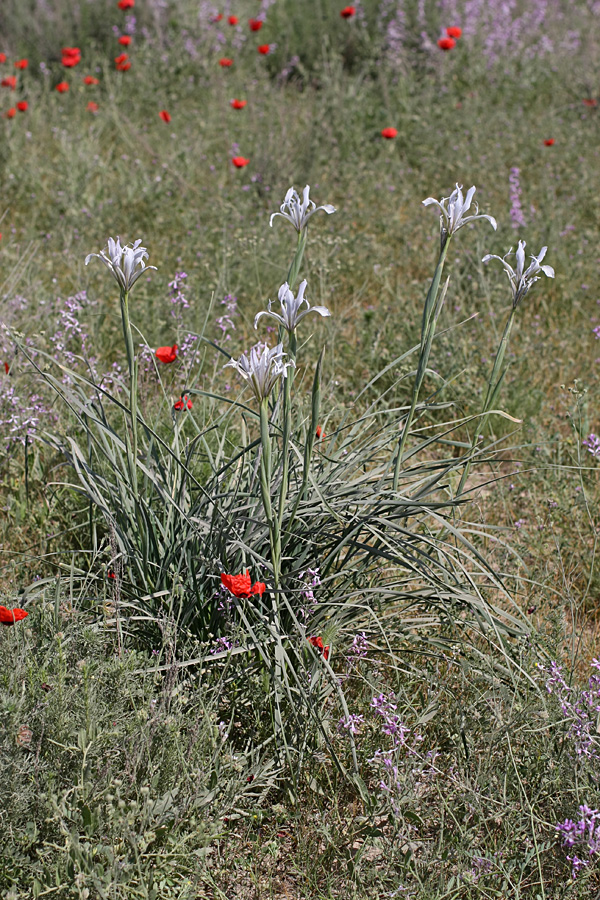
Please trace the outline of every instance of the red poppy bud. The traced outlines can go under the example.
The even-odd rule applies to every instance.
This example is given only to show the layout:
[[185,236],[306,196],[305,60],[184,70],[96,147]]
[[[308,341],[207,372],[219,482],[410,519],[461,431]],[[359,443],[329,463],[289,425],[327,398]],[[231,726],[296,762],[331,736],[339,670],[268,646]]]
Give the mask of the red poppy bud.
[[250,161],[250,160],[241,156],[237,156],[231,159],[233,165],[237,168],[242,168],[246,166]]
[[462,29],[457,26],[451,26],[446,28],[446,35],[451,38],[460,39],[462,35]]
[[393,127],[385,127],[381,132],[382,137],[386,139],[394,139],[397,135],[397,129]]
[[259,19],[252,18],[248,20],[250,29],[252,32],[256,32],[260,30],[263,25],[263,21]]
[[[4,363],[5,373],[8,375],[10,372],[10,368],[9,363],[5,361]],[[1,238],[1,233],[0,235],[0,240]]]
[[0,82],[0,86],[7,87],[13,90],[16,88],[17,79],[16,76],[7,76]]
[[171,347],[166,346],[157,348],[155,355],[160,362],[167,364],[174,362],[178,354],[178,347],[176,343]]
[[232,66],[233,62],[234,61],[228,58],[221,58],[219,61],[219,65],[222,67],[228,67]]
[[13,118],[16,114],[16,110],[13,106],[13,108],[11,108],[4,114],[5,118],[9,119]]
[[4,606],[0,606],[0,623],[7,626],[12,626],[17,622],[22,620],[28,616],[28,612],[20,608],[16,608],[11,610]]
[[171,120],[171,116],[169,112],[165,110],[161,110],[159,113],[160,118],[166,123],[169,123]]
[[83,79],[84,84],[89,85],[95,85],[99,84],[99,80],[96,78],[92,76],[85,76]]
[[69,91],[69,84],[66,82],[60,82],[55,86],[55,90],[56,90],[60,93],[64,93]]
[[265,44],[264,45],[260,45],[257,49],[259,54],[266,55],[268,55],[270,50],[270,46],[269,44]]
[[22,112],[23,112],[27,111],[28,107],[28,102],[26,101],[21,101],[17,103],[17,109]]
[[87,110],[92,113],[94,113],[94,114],[98,112],[99,107],[98,103],[97,103],[93,101],[89,101],[87,105]]
[[437,44],[442,50],[446,51],[450,50],[455,47],[456,41],[451,37],[445,37],[438,40]]
[[555,139],[553,138],[548,138],[550,139],[545,139],[543,143],[544,143],[545,146],[553,146],[555,142]]
[[228,18],[228,23],[233,26],[238,24],[239,20],[237,16],[231,14]]
[[28,60],[26,59],[22,59],[20,60],[19,60],[14,63],[14,67],[20,70],[25,70],[28,66]]
[[349,5],[340,11],[340,16],[343,18],[348,19],[354,16],[356,12],[356,7]]
[[123,35],[118,38],[118,43],[123,46],[128,46],[131,44],[132,40],[131,36],[127,35]]
[[242,100],[234,99],[230,101],[230,104],[232,108],[238,110],[243,109],[247,104],[247,100]]

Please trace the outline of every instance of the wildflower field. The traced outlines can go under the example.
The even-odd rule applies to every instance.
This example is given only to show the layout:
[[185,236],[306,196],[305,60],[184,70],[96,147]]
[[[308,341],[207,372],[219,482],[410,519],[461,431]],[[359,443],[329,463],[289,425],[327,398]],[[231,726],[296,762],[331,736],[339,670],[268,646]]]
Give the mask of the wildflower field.
[[600,298],[598,241],[600,178],[600,2],[583,0],[239,0],[1,0],[0,25],[0,898],[68,900],[372,900],[593,900],[600,897],[600,578],[596,561],[600,524]]

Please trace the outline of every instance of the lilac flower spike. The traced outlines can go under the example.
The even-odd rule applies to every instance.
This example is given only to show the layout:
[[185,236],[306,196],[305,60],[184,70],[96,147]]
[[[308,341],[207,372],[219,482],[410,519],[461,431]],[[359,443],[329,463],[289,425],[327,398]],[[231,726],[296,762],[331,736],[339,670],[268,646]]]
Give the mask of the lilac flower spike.
[[[461,187],[457,183],[455,189],[450,196],[439,201],[431,197],[424,200],[423,206],[436,205],[440,211],[441,238],[442,248],[450,237],[464,225],[478,219],[487,219],[495,231],[497,227],[496,221],[492,216],[485,214],[479,214],[477,202],[473,203],[473,198],[476,188],[472,186],[464,198]],[[471,208],[472,202],[474,207],[474,213],[467,216],[466,214]]]
[[[325,317],[332,315],[325,306],[317,306],[311,307],[304,295],[308,282],[304,279],[300,284],[296,298],[286,282],[280,288],[278,294],[281,307],[281,315],[271,311],[271,300],[268,304],[268,310],[263,310],[256,315],[254,323],[255,330],[261,316],[267,316],[275,320],[291,334],[295,329],[302,318],[311,312],[316,312]],[[300,311],[303,304],[307,307],[304,311]]]
[[517,306],[519,302],[528,292],[532,286],[540,277],[539,272],[553,279],[555,275],[554,269],[548,265],[540,265],[547,252],[547,246],[542,247],[538,256],[531,256],[532,262],[525,270],[525,250],[526,242],[519,240],[517,249],[515,253],[516,263],[516,270],[505,260],[512,252],[512,247],[504,258],[489,253],[481,260],[485,263],[491,259],[498,259],[502,264],[509,278],[513,295],[513,308]]
[[267,398],[280,377],[287,377],[287,368],[295,365],[293,361],[283,362],[285,354],[281,343],[272,348],[260,343],[251,349],[249,357],[245,352],[238,360],[232,360],[224,367],[231,366],[249,383],[256,400],[260,403]]
[[141,239],[136,240],[132,245],[121,246],[120,239],[114,240],[109,237],[107,249],[96,253],[89,254],[84,261],[87,266],[92,257],[97,257],[106,265],[124,293],[128,293],[145,270],[157,269],[153,266],[146,266],[145,259],[149,256],[146,248],[141,246]]
[[329,214],[333,213],[337,210],[334,206],[327,204],[317,207],[313,200],[309,199],[310,185],[304,187],[302,201],[293,186],[286,192],[284,202],[280,207],[280,212],[273,213],[270,218],[270,226],[272,227],[273,220],[276,216],[280,216],[290,221],[299,234],[302,231],[313,214],[318,211],[322,210]]

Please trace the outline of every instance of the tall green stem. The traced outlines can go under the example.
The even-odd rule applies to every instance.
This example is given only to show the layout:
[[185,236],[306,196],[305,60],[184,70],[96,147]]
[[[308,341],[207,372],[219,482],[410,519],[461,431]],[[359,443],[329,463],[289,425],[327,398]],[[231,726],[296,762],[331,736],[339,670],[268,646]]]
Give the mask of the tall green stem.
[[414,417],[420,391],[426,372],[437,320],[445,294],[445,288],[439,301],[438,300],[441,278],[451,237],[447,237],[442,247],[432,282],[427,295],[423,312],[420,353],[413,389],[410,408],[402,430],[395,461],[393,481],[393,490],[397,491],[400,470],[406,443]]
[[138,494],[137,473],[137,455],[138,447],[137,424],[137,361],[134,348],[133,336],[129,316],[128,303],[129,293],[122,290],[120,299],[123,332],[126,346],[129,374],[130,405],[131,423],[131,435],[130,474],[133,488],[136,499]]
[[[494,405],[506,371],[502,371],[504,359],[516,313],[516,306],[513,306],[505,326],[488,382],[488,386],[483,406],[481,419],[475,432],[483,432],[489,417],[489,412]],[[477,443],[477,433],[472,440],[470,449],[467,455],[467,461],[462,474],[457,493],[457,497],[463,492],[470,470]]]
[[296,250],[288,271],[287,280],[290,289],[293,289],[294,284],[298,277],[302,261],[307,240],[307,229],[305,226],[298,234]]
[[[287,496],[289,475],[289,446],[291,434],[291,395],[294,373],[294,367],[290,366],[287,371],[283,387],[283,418],[282,441],[282,475],[279,498],[278,519],[278,528],[280,534]],[[289,336],[288,356],[291,361],[295,362],[297,349],[297,339],[295,331],[292,331]]]
[[265,397],[260,403],[260,420],[261,442],[262,451],[260,465],[260,484],[263,506],[269,529],[271,556],[273,568],[275,590],[279,587],[280,579],[281,544],[279,522],[278,517],[274,515],[271,502],[271,484],[272,464],[271,443],[269,429],[268,401]]

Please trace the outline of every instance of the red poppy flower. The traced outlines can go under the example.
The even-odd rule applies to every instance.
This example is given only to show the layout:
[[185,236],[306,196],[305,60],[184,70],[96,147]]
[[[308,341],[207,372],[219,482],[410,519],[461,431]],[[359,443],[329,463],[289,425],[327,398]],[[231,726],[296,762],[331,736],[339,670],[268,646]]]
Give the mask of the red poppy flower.
[[3,63],[5,63],[7,58],[5,53],[0,53],[0,64]]
[[127,35],[123,35],[118,38],[118,43],[123,46],[128,46],[130,45],[132,40],[131,36]]
[[167,364],[174,362],[178,354],[178,347],[176,343],[171,347],[166,346],[157,348],[155,355],[160,362]]
[[462,29],[457,26],[451,26],[446,28],[446,35],[451,38],[460,39],[462,35]]
[[97,113],[99,109],[99,104],[93,101],[89,101],[87,105],[87,110],[92,113]]
[[248,569],[245,574],[233,575],[221,574],[221,583],[230,590],[233,595],[239,598],[248,598],[254,594],[259,594],[261,597],[266,588],[266,584],[258,582],[252,585]]
[[270,51],[270,46],[269,44],[265,44],[264,45],[260,45],[257,49],[259,54],[266,55],[268,55]]
[[356,8],[350,5],[346,7],[340,11],[340,16],[343,18],[348,19],[354,16],[356,12]]
[[381,132],[382,137],[386,139],[392,139],[396,137],[398,132],[396,128],[392,127],[385,127]]
[[5,118],[9,119],[13,118],[16,114],[16,109],[13,107],[8,110],[4,115]]
[[553,138],[548,138],[550,139],[545,139],[543,143],[544,143],[545,146],[553,146],[555,142],[555,139]]
[[312,636],[307,639],[310,644],[321,652],[325,660],[328,660],[329,657],[330,647],[329,645],[324,646],[323,641],[321,637]]
[[99,84],[99,80],[97,78],[88,75],[83,78],[83,80],[84,84],[89,85],[95,85]]
[[237,168],[242,168],[246,166],[250,161],[250,160],[241,156],[237,156],[231,159],[233,165]]
[[0,86],[7,87],[13,90],[16,88],[17,79],[16,76],[7,76],[0,82]]
[[60,82],[55,86],[55,90],[56,90],[60,93],[64,93],[69,91],[69,84],[66,82]]
[[112,580],[116,580],[116,573],[112,570],[108,570],[107,575],[108,578]]
[[121,10],[125,10],[133,8],[135,4],[135,0],[118,0],[117,6]]
[[263,25],[263,21],[259,19],[252,18],[248,20],[250,29],[252,32],[256,32],[260,30]]
[[131,63],[128,58],[128,54],[124,53],[115,58],[115,66],[118,71],[127,71],[131,68]]
[[169,112],[165,110],[161,110],[159,113],[160,118],[166,123],[169,123],[171,120],[171,116]]
[[316,438],[319,440],[323,438],[326,436],[321,427],[322,426],[317,426],[315,434]]
[[227,20],[229,24],[233,26],[238,24],[239,20],[239,18],[238,17],[234,15],[230,15]]
[[228,58],[221,58],[219,61],[219,65],[222,67],[228,67],[232,66],[233,62],[234,61]]
[[587,107],[593,108],[598,106],[598,100],[594,98],[586,98],[581,102]]
[[193,406],[192,402],[187,395],[182,395],[179,400],[174,403],[174,409],[178,411],[185,409],[191,410]]
[[450,50],[456,46],[456,41],[451,37],[445,37],[440,39],[439,39],[437,43],[439,48],[445,51]]
[[231,107],[234,109],[238,110],[243,109],[247,104],[247,100],[232,99],[230,102]]
[[28,611],[18,608],[11,610],[4,606],[0,606],[0,623],[9,626],[13,626],[18,621],[22,620],[28,616]]
[[210,20],[214,23],[221,21],[223,18],[223,14],[219,13]]
[[61,62],[64,67],[71,68],[79,64],[81,60],[81,52],[79,48],[75,47],[64,47],[62,50],[62,57]]
[[28,110],[28,102],[26,101],[21,101],[17,103],[17,108],[19,111],[24,112]]
[[28,66],[28,60],[26,59],[22,59],[14,62],[14,67],[20,70],[25,70]]

